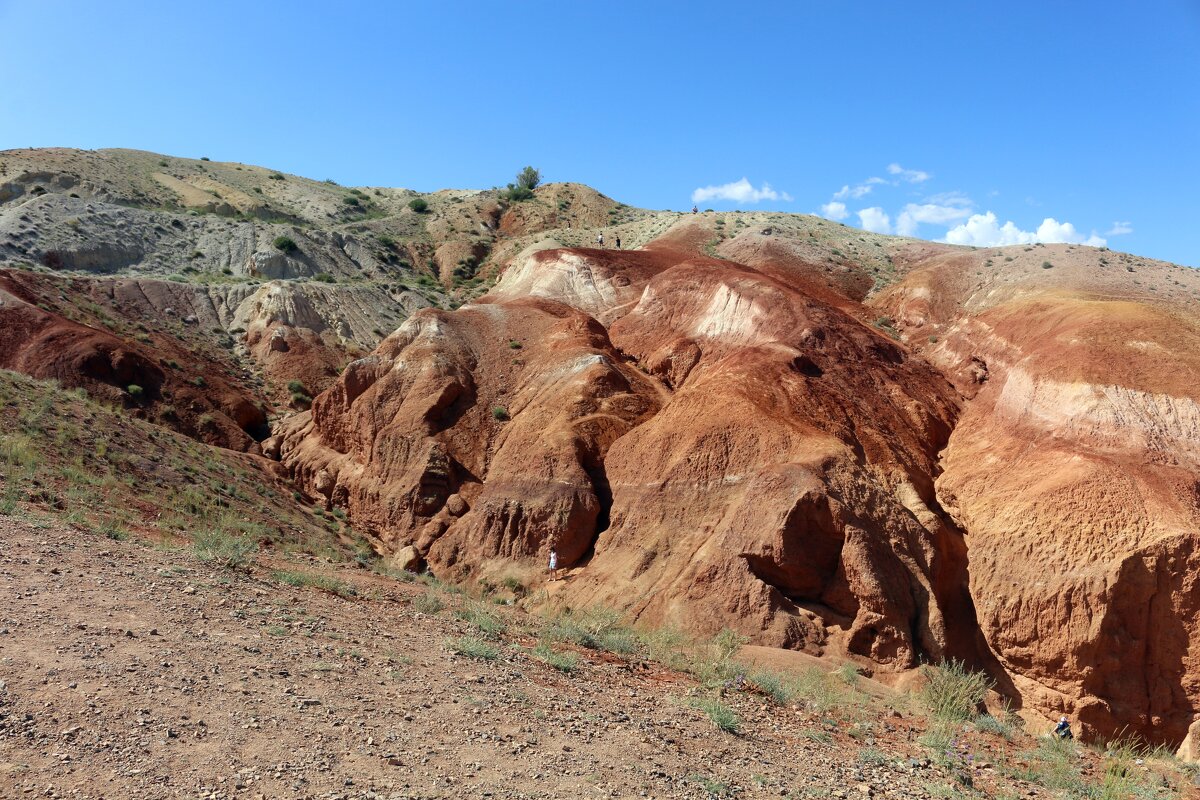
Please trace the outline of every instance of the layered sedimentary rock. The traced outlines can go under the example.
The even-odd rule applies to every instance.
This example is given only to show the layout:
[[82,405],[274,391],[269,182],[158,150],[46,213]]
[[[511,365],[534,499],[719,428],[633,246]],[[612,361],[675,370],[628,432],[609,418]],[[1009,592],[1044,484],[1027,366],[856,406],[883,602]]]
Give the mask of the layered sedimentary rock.
[[[563,592],[566,602],[612,604],[649,623],[676,623],[703,634],[731,626],[763,642],[821,652],[833,637],[849,650],[898,667],[912,666],[920,654],[977,654],[960,535],[939,516],[931,476],[958,409],[950,384],[881,333],[790,285],[751,268],[671,250],[622,254],[606,251],[537,252],[502,280],[489,304],[415,315],[373,355],[354,364],[284,440],[284,458],[307,488],[349,508],[356,521],[393,548],[413,544],[434,568],[479,576],[497,559],[539,556],[555,540],[563,565],[588,564]],[[498,403],[512,421],[494,419]]]
[[937,339],[928,354],[971,397],[945,450],[938,499],[970,535],[970,583],[982,632],[1028,704],[1048,714],[1073,713],[1089,734],[1137,733],[1155,742],[1178,744],[1187,732],[1200,699],[1200,588],[1196,584],[1200,519],[1200,329],[1184,301],[1121,288],[1127,271],[1059,264],[1053,277],[1038,271],[993,276],[978,285],[961,279],[969,264],[960,257],[915,272],[878,301],[919,336]]
[[412,544],[438,573],[488,575],[489,564],[503,569],[509,561],[533,558],[555,542],[565,563],[577,561],[589,548],[608,506],[608,491],[602,465],[609,445],[658,409],[662,393],[656,383],[625,362],[596,320],[560,302],[526,299],[468,306],[454,312],[418,311],[369,357],[351,363],[330,391],[317,398],[310,414],[297,418],[285,435],[282,458],[308,490],[349,508],[357,524],[394,549]]

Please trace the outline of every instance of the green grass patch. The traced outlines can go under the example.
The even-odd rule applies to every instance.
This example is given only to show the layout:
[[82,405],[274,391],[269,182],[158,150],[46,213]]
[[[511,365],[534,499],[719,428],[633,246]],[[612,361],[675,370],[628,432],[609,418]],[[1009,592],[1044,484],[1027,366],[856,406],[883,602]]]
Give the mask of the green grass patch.
[[473,636],[463,636],[447,640],[447,645],[452,652],[459,655],[481,660],[496,660],[500,654],[499,650],[494,645],[483,639]]
[[690,706],[704,713],[717,728],[728,733],[738,733],[740,729],[740,718],[732,709],[717,700],[709,698],[694,698],[688,702]]

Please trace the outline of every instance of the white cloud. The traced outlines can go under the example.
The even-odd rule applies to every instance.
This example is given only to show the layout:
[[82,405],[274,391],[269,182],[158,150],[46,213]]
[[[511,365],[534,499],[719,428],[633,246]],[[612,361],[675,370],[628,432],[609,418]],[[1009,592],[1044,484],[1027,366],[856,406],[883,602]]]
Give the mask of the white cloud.
[[882,208],[878,207],[872,207],[863,209],[857,212],[863,229],[874,233],[891,234],[891,228],[889,215],[884,212]]
[[717,186],[708,186],[695,189],[692,194],[693,203],[697,203],[713,200],[722,200],[731,201],[739,204],[759,202],[763,200],[777,200],[790,201],[794,198],[785,192],[779,192],[771,188],[765,181],[760,189],[756,188],[744,177],[738,181]]
[[873,187],[868,184],[860,184],[853,187],[846,185],[832,196],[836,200],[853,199],[857,199],[870,193]]
[[1134,232],[1131,223],[1127,221],[1124,222],[1118,221],[1113,223],[1113,227],[1104,234],[1107,236],[1114,236],[1130,234]]
[[848,215],[847,207],[844,203],[832,201],[820,207],[821,215],[831,220],[838,221],[844,220]]
[[1093,233],[1086,238],[1069,222],[1060,223],[1052,218],[1045,218],[1036,231],[1023,231],[1010,221],[1000,225],[995,214],[989,211],[984,214],[974,214],[965,222],[949,230],[944,239],[947,243],[986,247],[1033,243],[1037,242],[1052,243],[1075,243],[1098,247],[1106,246],[1106,240]]
[[911,203],[907,204],[897,218],[896,231],[901,236],[915,236],[920,223],[943,225],[950,225],[970,215],[970,202],[964,196],[942,198],[954,201],[950,204],[934,203],[915,204]]
[[889,174],[897,176],[899,179],[909,183],[920,183],[930,179],[931,175],[928,173],[920,170],[906,169],[897,163],[888,164],[887,170]]

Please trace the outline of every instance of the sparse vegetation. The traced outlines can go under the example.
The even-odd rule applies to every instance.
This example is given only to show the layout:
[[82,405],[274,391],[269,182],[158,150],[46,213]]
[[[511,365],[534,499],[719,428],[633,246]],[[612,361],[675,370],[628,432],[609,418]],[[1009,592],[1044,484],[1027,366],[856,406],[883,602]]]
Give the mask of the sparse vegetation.
[[295,587],[308,587],[346,598],[357,596],[357,591],[347,583],[328,574],[293,571],[275,571],[273,575],[274,579],[282,583]]
[[193,550],[197,558],[203,563],[228,569],[241,569],[248,565],[249,556],[257,549],[256,543],[230,529],[233,526],[219,525],[219,526],[197,531],[193,536]]
[[730,733],[739,733],[741,722],[737,714],[725,704],[710,698],[694,698],[688,703],[694,708],[701,711],[707,716],[714,726],[723,731]]
[[427,201],[421,198],[415,198],[408,203],[408,207],[413,211],[419,214],[427,211],[429,207]]
[[295,252],[298,248],[294,240],[289,237],[280,235],[273,240],[273,246],[280,251],[287,253]]
[[961,662],[951,660],[936,666],[924,665],[921,670],[926,682],[920,693],[921,701],[935,719],[950,722],[964,722],[973,718],[982,706],[987,692],[992,685],[990,680],[984,673],[971,671]]
[[510,419],[509,412],[504,407],[498,406],[492,407],[492,417],[498,421],[506,421]]
[[482,660],[496,660],[499,656],[499,650],[489,642],[474,636],[463,636],[448,640],[447,645],[451,651],[459,655]]

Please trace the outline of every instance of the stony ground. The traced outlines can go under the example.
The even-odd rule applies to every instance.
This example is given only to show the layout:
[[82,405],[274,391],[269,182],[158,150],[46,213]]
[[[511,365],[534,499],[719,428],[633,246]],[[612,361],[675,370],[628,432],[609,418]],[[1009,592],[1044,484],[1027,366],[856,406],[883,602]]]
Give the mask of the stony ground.
[[[779,708],[753,692],[729,690],[722,701],[741,717],[739,733],[722,732],[690,703],[701,690],[692,679],[653,663],[575,648],[577,668],[561,673],[534,654],[536,622],[515,609],[492,610],[507,624],[493,661],[457,655],[451,643],[474,629],[454,611],[482,607],[441,587],[399,582],[359,568],[279,561],[263,554],[248,573],[213,569],[198,562],[190,550],[108,539],[38,519],[0,517],[0,791],[3,797],[158,798],[294,798],[859,797],[1051,796],[1035,785],[1004,779],[983,757],[971,769],[977,790],[964,789],[917,742],[922,720],[863,694],[849,708],[816,713],[802,705]],[[282,585],[273,569],[324,571],[356,589],[353,596]]]

